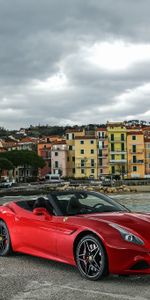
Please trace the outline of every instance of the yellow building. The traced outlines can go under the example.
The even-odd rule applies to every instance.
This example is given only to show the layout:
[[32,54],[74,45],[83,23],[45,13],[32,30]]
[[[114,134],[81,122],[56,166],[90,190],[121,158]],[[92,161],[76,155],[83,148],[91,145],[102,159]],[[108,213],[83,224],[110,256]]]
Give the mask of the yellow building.
[[67,176],[70,177],[75,177],[75,138],[78,136],[84,136],[85,134],[85,130],[75,129],[70,129],[66,131],[66,143],[68,147],[67,165]]
[[145,172],[145,159],[144,140],[144,135],[142,131],[143,130],[137,129],[132,130],[130,128],[127,133],[127,140],[128,158],[128,178],[144,178]]
[[75,139],[75,177],[78,178],[90,178],[97,179],[98,177],[98,173],[97,154],[97,138],[94,136],[89,136],[85,135],[87,136],[76,136]]
[[109,122],[107,123],[108,141],[108,152],[109,170],[109,174],[113,176],[118,176],[122,178],[126,177],[127,173],[127,152],[126,133],[127,131],[124,123],[120,122],[116,123],[112,122],[113,123]]

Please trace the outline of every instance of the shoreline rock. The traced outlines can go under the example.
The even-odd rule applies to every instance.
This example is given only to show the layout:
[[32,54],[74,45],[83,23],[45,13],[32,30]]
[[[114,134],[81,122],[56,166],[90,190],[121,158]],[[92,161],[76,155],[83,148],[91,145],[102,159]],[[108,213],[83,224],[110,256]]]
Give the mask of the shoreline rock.
[[[0,190],[0,197],[7,196],[16,196],[35,195],[46,194],[52,190],[59,191],[81,190],[94,191],[100,192],[105,194],[119,194],[130,193],[134,193],[138,192],[137,186],[131,187],[123,185],[124,186],[112,187],[107,187],[91,185],[81,185],[81,184],[77,186],[75,185],[73,186],[72,184],[71,187],[68,183],[60,186],[57,185],[57,184],[42,186],[44,187],[34,186],[28,186],[20,188],[14,188],[2,190]],[[150,192],[150,185],[149,187],[149,191],[147,189],[146,192],[149,192]]]

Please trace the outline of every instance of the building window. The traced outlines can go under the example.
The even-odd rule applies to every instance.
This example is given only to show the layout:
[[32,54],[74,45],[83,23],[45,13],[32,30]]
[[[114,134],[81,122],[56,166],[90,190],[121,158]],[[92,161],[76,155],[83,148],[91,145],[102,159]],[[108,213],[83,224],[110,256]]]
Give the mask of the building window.
[[112,161],[113,160],[115,159],[115,155],[113,153],[111,156]]
[[121,159],[125,159],[125,155],[123,153],[121,156]]
[[136,153],[136,145],[132,145],[132,152],[135,153]]
[[55,152],[55,156],[58,156],[58,152]]
[[69,157],[67,157],[67,161],[69,162]]
[[94,149],[91,149],[91,154],[94,154]]
[[81,139],[80,144],[84,144],[84,141],[82,140]]
[[72,150],[72,145],[69,145],[69,150]]
[[94,140],[91,140],[90,143],[93,144],[94,144]]
[[75,157],[73,155],[72,160],[74,163],[75,161]]
[[137,166],[133,166],[133,172],[136,172],[137,170]]
[[123,142],[121,145],[121,151],[125,151],[125,144]]
[[75,174],[75,168],[73,168],[72,171],[73,174]]
[[66,134],[66,139],[69,140],[69,134]]
[[136,140],[136,136],[134,134],[132,137],[132,140]]
[[57,161],[55,161],[55,168],[58,168],[59,162]]
[[94,159],[91,159],[91,167],[94,167],[95,161],[94,163]]
[[133,155],[133,159],[132,157],[133,163],[136,163],[136,159],[137,161],[136,156],[137,155]]
[[72,135],[72,138],[74,141],[75,137],[74,132]]
[[111,134],[111,141],[114,141],[114,134]]
[[93,169],[91,169],[91,174],[94,174],[95,172],[95,170]]
[[102,166],[102,158],[100,158],[99,161],[99,165]]
[[111,150],[113,153],[114,149],[114,145],[115,144],[111,143]]
[[85,172],[85,170],[83,169],[81,169],[81,174],[84,174]]
[[115,174],[115,166],[112,166],[111,171],[112,169],[112,174]]
[[124,141],[124,134],[121,134],[121,141]]
[[125,166],[122,166],[122,174],[125,174],[126,172]]
[[84,149],[81,149],[80,152],[80,154],[84,154]]
[[100,169],[100,173],[102,174],[103,173],[103,169]]
[[82,159],[81,162],[81,167],[85,167],[85,160]]
[[102,156],[102,150],[99,150],[99,156]]

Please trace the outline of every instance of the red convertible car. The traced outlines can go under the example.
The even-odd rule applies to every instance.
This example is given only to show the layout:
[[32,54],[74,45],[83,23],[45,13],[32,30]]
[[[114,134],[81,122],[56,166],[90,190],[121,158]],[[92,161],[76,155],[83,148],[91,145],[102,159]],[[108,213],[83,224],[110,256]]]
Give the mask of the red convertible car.
[[0,207],[0,256],[8,255],[12,251],[25,253],[58,261],[77,266],[81,274],[85,277],[92,280],[96,280],[109,273],[120,274],[150,274],[150,214],[133,213],[123,206],[117,203],[107,196],[96,192],[79,191],[57,192],[51,192],[48,196],[44,196],[33,200],[22,200],[6,203]]

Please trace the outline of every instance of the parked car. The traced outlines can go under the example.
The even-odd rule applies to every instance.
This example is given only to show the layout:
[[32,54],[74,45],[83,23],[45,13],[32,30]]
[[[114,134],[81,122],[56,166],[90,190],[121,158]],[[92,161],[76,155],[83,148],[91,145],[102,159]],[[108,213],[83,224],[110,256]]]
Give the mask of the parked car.
[[124,207],[105,195],[100,193],[81,190],[69,191],[51,191],[46,197],[23,199],[6,203],[0,206],[0,257],[5,256],[13,252],[21,252],[54,260],[72,265],[77,267],[82,276],[88,279],[97,280],[110,273],[131,275],[140,274],[150,274],[150,236],[149,232],[150,222],[150,213],[135,213]]
[[60,183],[64,180],[61,179],[59,174],[47,174],[45,177],[46,182],[53,183]]
[[12,182],[5,180],[1,181],[0,182],[0,188],[9,188],[13,186],[13,182],[11,181]]

